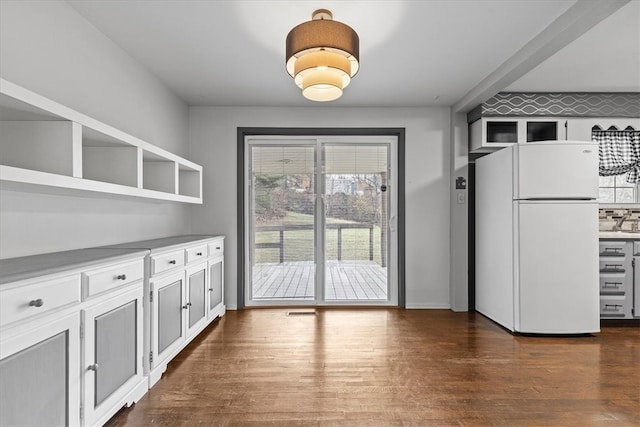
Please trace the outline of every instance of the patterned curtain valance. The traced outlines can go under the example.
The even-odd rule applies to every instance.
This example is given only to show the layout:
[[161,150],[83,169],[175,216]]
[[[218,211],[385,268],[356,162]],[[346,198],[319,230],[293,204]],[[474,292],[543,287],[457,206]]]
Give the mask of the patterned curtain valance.
[[630,127],[624,130],[609,129],[603,130],[596,126],[592,131],[592,140],[599,143],[599,174],[602,176],[608,176],[626,174],[626,181],[630,183],[637,183],[640,179],[640,131],[637,131]]

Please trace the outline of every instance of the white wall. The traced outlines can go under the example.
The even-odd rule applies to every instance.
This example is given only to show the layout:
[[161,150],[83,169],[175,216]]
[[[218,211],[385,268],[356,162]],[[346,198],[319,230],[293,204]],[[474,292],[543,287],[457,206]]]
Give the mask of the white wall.
[[[468,200],[468,126],[465,113],[451,113],[451,193],[452,191],[450,218],[450,263],[451,267],[450,276],[450,294],[451,308],[455,311],[468,311],[468,283],[469,279],[468,256],[468,217],[469,213]],[[455,182],[457,177],[463,177],[466,182],[466,189],[455,189]]]
[[[165,149],[188,158],[188,107],[153,75],[96,29],[64,1],[15,1],[1,0],[0,5],[0,76],[37,93]],[[176,204],[115,199],[93,196],[84,198],[4,191],[0,191],[0,258],[4,258],[178,234],[189,233],[189,206]]]
[[409,308],[449,308],[450,210],[450,113],[448,108],[327,108],[191,107],[190,112],[190,153],[204,168],[204,205],[192,208],[193,232],[198,233],[219,233],[227,236],[225,247],[225,301],[229,308],[235,308],[237,301],[237,211],[236,207],[237,189],[236,155],[237,151],[237,127],[406,127],[406,168],[405,173],[406,195],[406,301]]

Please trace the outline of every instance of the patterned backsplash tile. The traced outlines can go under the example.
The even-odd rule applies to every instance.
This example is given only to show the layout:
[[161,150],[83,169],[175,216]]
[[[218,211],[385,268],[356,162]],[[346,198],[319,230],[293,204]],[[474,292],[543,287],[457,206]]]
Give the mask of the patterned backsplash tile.
[[624,218],[620,227],[620,230],[627,231],[636,231],[639,229],[640,217],[640,208],[599,208],[599,231],[615,231],[616,224],[623,218]]

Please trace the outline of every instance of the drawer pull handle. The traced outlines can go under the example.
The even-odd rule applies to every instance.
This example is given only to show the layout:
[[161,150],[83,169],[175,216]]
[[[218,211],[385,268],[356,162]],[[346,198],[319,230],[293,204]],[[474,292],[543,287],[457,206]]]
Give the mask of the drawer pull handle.
[[623,284],[620,282],[605,282],[603,287],[605,288],[609,288],[614,287],[612,288],[617,288]]
[[95,364],[89,365],[87,368],[87,370],[91,370],[92,371],[97,372],[99,366],[96,362]]
[[604,266],[604,270],[607,271],[625,272],[623,265],[621,264],[605,264]]
[[222,248],[220,247],[216,247],[216,250],[220,250]]
[[43,306],[44,302],[42,299],[35,299],[37,300],[32,300],[29,302],[29,306],[34,307],[39,307]]
[[126,274],[123,274],[116,276],[116,279],[119,280],[126,280]]
[[201,256],[204,254],[201,252],[197,252],[196,254],[197,256]]
[[608,247],[604,249],[605,254],[606,253],[608,252],[611,253],[617,253],[623,250],[621,249],[623,248],[612,248]]
[[207,289],[212,292],[213,291],[215,290],[212,288]]
[[621,308],[624,306],[620,304],[605,304],[605,309],[613,308],[611,309],[616,310],[619,308]]
[[169,264],[174,264],[175,265],[176,264],[176,260],[171,260],[170,259]]
[[187,302],[186,305],[182,306],[183,309],[188,309],[192,304],[193,303]]

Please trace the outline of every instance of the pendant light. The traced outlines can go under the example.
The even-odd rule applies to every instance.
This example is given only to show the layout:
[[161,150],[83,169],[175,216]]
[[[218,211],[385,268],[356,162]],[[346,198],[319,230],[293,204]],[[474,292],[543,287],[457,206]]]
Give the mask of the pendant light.
[[312,20],[298,25],[289,32],[286,39],[286,65],[288,73],[293,77],[296,84],[302,91],[303,97],[315,101],[332,101],[342,96],[343,90],[350,82],[359,69],[359,36],[350,26],[334,20],[331,11],[324,9],[319,9],[312,13]]

